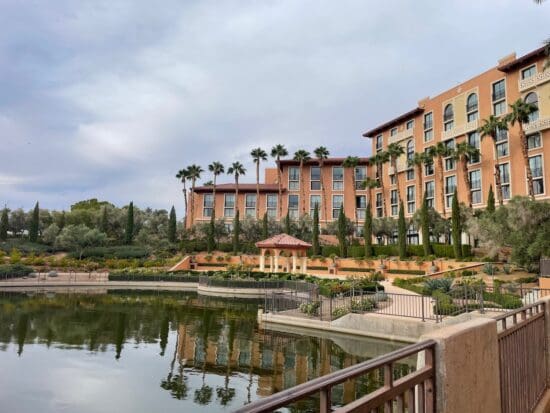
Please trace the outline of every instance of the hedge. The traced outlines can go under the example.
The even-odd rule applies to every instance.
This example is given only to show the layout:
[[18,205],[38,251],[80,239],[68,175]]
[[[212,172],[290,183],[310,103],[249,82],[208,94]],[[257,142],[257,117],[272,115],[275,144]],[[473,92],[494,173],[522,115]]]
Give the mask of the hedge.
[[358,268],[344,267],[342,268],[338,268],[338,271],[342,271],[357,272],[375,272],[376,270],[372,268]]
[[399,274],[418,275],[424,275],[427,273],[426,272],[422,270],[418,270],[396,269],[391,269],[386,271],[391,274]]
[[150,273],[128,272],[121,272],[119,273],[110,273],[108,277],[109,281],[155,281],[174,282],[178,282],[199,283],[199,276],[197,275],[178,274],[168,273],[156,273],[154,274]]
[[0,265],[0,278],[4,279],[11,278],[17,278],[27,276],[33,272],[32,268],[28,266],[20,264],[6,264],[4,265]]
[[[391,244],[389,245],[373,245],[374,257],[382,255],[389,256],[399,256],[397,245]],[[435,257],[448,258],[454,258],[454,253],[452,245],[442,244],[432,244]],[[348,247],[348,257],[355,258],[364,258],[365,252],[364,246],[360,245],[356,245]],[[424,256],[423,245],[407,245],[407,254],[410,256]],[[328,258],[331,254],[340,255],[340,250],[338,246],[324,246],[322,249],[322,255]],[[468,257],[472,255],[470,245],[463,245],[463,256]]]
[[[137,246],[112,246],[110,247],[95,247],[85,248],[82,255],[82,258],[93,258],[118,259],[147,258],[150,254],[146,248]],[[74,252],[69,255],[74,258],[79,258],[80,254]]]

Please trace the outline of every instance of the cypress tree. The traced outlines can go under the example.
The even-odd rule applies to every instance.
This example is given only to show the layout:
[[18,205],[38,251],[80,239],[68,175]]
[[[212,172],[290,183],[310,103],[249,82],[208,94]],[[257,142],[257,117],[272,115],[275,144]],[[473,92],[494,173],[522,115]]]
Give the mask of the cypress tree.
[[264,213],[262,221],[262,235],[263,239],[267,239],[269,237],[269,233],[268,218],[267,213],[268,212]]
[[428,205],[426,197],[426,193],[424,193],[421,212],[421,225],[424,255],[428,256],[432,254],[432,247],[430,241],[429,212]]
[[289,212],[287,212],[284,222],[285,232],[286,234],[291,235],[291,223],[290,219]]
[[65,211],[62,211],[59,221],[58,225],[60,230],[62,230],[64,227],[66,223],[66,216]]
[[176,214],[174,206],[173,205],[170,211],[168,227],[168,240],[171,244],[176,242],[176,233],[177,223]]
[[233,252],[236,254],[240,249],[239,239],[240,237],[240,227],[239,214],[239,210],[237,209],[234,220],[233,229]]
[[367,205],[363,234],[365,246],[365,257],[368,258],[372,257],[374,253],[372,243],[372,211],[370,201]]
[[2,212],[2,214],[0,220],[0,241],[5,241],[7,240],[9,224],[8,213],[8,209],[5,207]]
[[398,245],[399,257],[402,261],[407,257],[406,246],[406,231],[407,231],[405,218],[404,211],[403,201],[401,200],[399,205],[398,226]]
[[108,217],[107,208],[105,205],[102,209],[102,214],[100,224],[100,231],[104,233],[107,233],[108,229]]
[[32,215],[29,230],[29,240],[32,242],[37,242],[38,240],[39,228],[39,205],[38,201],[35,205]]
[[461,237],[462,228],[460,220],[460,212],[458,199],[457,190],[455,189],[452,202],[452,211],[451,215],[452,233],[452,239],[454,254],[456,259],[462,258],[462,254]]
[[134,211],[133,202],[130,202],[127,212],[127,222],[125,230],[125,243],[128,245],[132,243],[134,235]]
[[338,236],[340,252],[340,256],[344,258],[347,256],[347,248],[346,219],[342,205],[340,208],[338,219],[338,232],[337,236]]
[[491,213],[491,214],[495,212],[495,200],[494,193],[492,187],[492,185],[490,185],[487,201],[486,212]]
[[316,255],[320,255],[319,232],[320,234],[319,225],[319,216],[318,205],[316,202],[314,209],[313,220],[312,237],[312,241],[313,255],[318,256]]
[[207,233],[207,252],[210,253],[215,249],[215,213],[213,210],[212,213]]

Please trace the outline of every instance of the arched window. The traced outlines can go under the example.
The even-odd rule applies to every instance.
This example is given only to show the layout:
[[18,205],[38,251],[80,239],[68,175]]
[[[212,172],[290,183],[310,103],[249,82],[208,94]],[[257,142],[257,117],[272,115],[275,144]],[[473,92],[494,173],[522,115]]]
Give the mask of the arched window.
[[406,152],[407,160],[411,160],[413,158],[414,154],[414,143],[412,139],[408,141],[406,147]]
[[444,129],[445,131],[449,130],[453,128],[453,121],[454,115],[453,108],[452,104],[448,104],[446,107],[445,106],[443,119],[444,123]]
[[473,93],[468,96],[467,101],[466,107],[467,117],[467,121],[470,122],[475,120],[478,119],[478,99],[477,94]]
[[538,119],[539,115],[538,106],[538,97],[536,93],[537,92],[530,92],[525,98],[525,102],[534,105],[537,109],[531,113],[529,115],[529,122],[532,122]]

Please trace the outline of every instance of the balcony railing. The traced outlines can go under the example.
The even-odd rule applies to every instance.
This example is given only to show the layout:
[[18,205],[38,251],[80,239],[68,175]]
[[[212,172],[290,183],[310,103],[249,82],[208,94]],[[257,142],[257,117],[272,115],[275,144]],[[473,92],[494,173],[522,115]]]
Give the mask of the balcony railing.
[[536,74],[528,78],[519,81],[519,88],[520,92],[522,92],[536,86],[544,83],[550,80],[550,70],[546,70]]
[[479,121],[477,118],[476,120],[454,127],[446,131],[443,131],[441,137],[442,140],[446,140],[477,130],[479,126]]
[[410,128],[412,129],[406,129],[392,136],[390,136],[388,142],[391,144],[408,138],[413,137],[414,128]]
[[528,134],[544,130],[550,128],[550,117],[546,117],[548,118],[540,118],[532,122],[531,122],[526,125],[524,125],[524,130],[526,134]]

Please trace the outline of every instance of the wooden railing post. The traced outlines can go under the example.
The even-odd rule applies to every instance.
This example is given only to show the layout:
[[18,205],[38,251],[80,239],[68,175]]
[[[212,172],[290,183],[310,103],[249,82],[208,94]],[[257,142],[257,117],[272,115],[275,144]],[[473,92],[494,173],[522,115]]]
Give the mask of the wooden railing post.
[[325,387],[320,390],[320,413],[329,413],[332,411],[331,396],[331,388],[329,387]]

